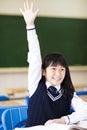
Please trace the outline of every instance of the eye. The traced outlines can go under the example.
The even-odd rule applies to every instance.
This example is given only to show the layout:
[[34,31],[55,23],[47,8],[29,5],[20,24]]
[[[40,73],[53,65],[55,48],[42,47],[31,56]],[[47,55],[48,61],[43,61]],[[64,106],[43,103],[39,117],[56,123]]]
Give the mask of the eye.
[[61,70],[66,70],[63,68],[61,68]]
[[52,70],[56,70],[56,67],[51,67]]
[[65,71],[65,68],[61,68],[61,71]]

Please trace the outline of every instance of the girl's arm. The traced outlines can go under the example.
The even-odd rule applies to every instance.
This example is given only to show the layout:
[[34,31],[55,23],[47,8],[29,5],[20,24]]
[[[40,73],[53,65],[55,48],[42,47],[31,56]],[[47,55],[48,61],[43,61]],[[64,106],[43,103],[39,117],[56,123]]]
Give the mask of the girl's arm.
[[83,120],[87,121],[87,102],[83,101],[81,98],[76,95],[76,93],[75,93],[72,100],[71,106],[75,112],[73,112],[73,113],[69,115],[64,117],[66,120],[67,124],[72,124],[77,123],[81,121],[85,121]]
[[79,123],[81,121],[86,121],[87,123],[87,102],[84,101],[75,94],[74,95],[72,101],[71,106],[75,112],[74,112],[71,114],[66,116],[60,117],[62,118],[49,120],[44,124],[46,125],[54,123],[63,124],[69,124],[67,125],[71,124],[69,125]]
[[29,95],[32,96],[32,95],[35,91],[37,87],[38,83],[41,78],[42,73],[41,68],[42,64],[40,50],[39,43],[35,28],[34,23],[36,17],[38,13],[39,9],[38,9],[35,11],[33,11],[33,4],[32,2],[29,6],[28,0],[26,0],[24,3],[24,12],[21,8],[20,10],[24,18],[26,24],[27,34],[28,45],[29,49],[28,58],[29,65],[28,74],[28,85]]

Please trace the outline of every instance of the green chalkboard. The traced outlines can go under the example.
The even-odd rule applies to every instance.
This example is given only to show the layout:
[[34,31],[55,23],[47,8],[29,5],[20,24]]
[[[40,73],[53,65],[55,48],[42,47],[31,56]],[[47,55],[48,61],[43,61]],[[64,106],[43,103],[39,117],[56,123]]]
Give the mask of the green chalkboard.
[[18,16],[0,16],[0,67],[18,67],[27,66],[27,61],[26,63],[27,55],[27,50],[28,52],[27,46],[26,35],[25,24],[23,18]]
[[[41,17],[37,17],[36,21],[35,22],[40,43],[42,53],[42,57],[49,53],[54,52],[58,52],[63,53],[67,60],[69,65],[87,65],[87,19],[78,19],[60,18],[53,18]],[[28,49],[27,45],[26,32],[26,26],[22,16],[5,16],[1,15],[0,18],[0,67],[24,67],[28,66],[27,59],[27,55]]]

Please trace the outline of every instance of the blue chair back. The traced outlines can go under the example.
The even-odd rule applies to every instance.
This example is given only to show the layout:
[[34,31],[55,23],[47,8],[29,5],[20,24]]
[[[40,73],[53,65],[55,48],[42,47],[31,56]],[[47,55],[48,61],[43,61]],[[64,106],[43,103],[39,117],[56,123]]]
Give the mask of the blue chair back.
[[80,96],[87,95],[87,91],[83,90],[77,90],[76,93],[79,97]]
[[8,107],[10,106],[6,107],[8,106],[1,106],[0,109],[0,130],[3,130],[2,119],[2,113],[7,109],[11,107],[14,107],[12,106]]
[[0,95],[0,101],[5,101],[9,100],[9,97],[8,97],[4,95]]
[[25,97],[26,105],[29,105],[29,100],[30,100],[29,96],[27,96]]
[[10,108],[5,110],[2,115],[2,123],[4,130],[12,130],[17,127],[24,127],[24,122],[26,121],[27,117],[27,106],[21,106],[20,108],[20,106],[16,108]]
[[[1,106],[0,109],[0,126],[2,123],[2,115],[5,110],[12,108],[19,108],[19,106],[5,106]],[[20,107],[24,107],[22,106],[20,106]],[[0,128],[0,130],[1,130],[1,129]]]

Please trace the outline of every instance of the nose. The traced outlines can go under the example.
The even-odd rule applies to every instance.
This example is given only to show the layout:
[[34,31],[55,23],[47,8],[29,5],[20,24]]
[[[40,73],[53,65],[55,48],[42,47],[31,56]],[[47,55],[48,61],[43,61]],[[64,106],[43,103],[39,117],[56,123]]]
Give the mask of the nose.
[[55,76],[60,76],[60,71],[58,70],[56,70],[55,74],[57,75]]

